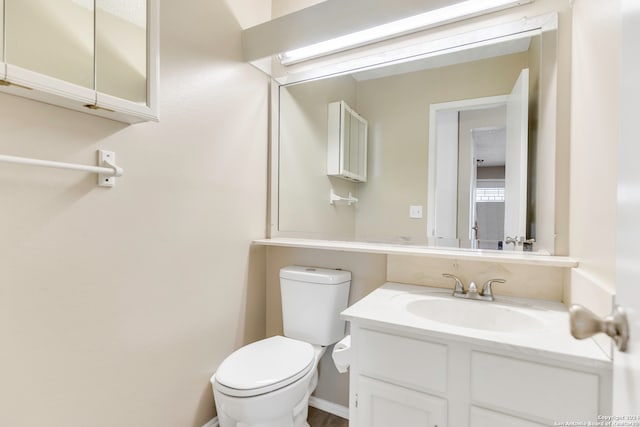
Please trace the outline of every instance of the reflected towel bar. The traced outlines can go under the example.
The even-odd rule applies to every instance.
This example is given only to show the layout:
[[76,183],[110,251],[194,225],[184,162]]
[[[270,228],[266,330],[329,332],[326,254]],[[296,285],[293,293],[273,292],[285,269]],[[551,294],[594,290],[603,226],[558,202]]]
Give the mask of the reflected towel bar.
[[115,177],[123,176],[124,170],[115,164],[115,153],[110,151],[102,150],[98,150],[98,164],[101,166],[91,166],[76,164],[36,159],[4,155],[0,155],[0,162],[44,167],[55,168],[95,173],[99,175],[98,182],[98,186],[109,187],[115,186]]
[[347,201],[348,205],[350,206],[353,204],[358,202],[360,200],[357,198],[352,196],[351,192],[348,193],[348,197],[342,197],[336,194],[332,188],[330,191],[329,203],[334,206],[334,202],[339,201]]

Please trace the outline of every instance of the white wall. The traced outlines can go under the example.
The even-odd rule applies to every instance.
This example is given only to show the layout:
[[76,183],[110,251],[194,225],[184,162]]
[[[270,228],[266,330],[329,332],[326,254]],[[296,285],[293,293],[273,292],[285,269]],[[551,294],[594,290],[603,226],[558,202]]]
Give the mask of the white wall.
[[[572,84],[571,137],[571,192],[570,239],[571,255],[580,259],[580,268],[572,273],[570,290],[572,302],[582,304],[602,316],[609,314],[615,289],[616,243],[617,145],[619,134],[620,32],[620,1],[601,2],[594,0],[581,0],[574,3],[573,11],[572,58],[573,65]],[[610,339],[604,338],[601,342],[605,348],[610,349]]]
[[281,16],[291,13],[304,8],[312,6],[315,4],[320,3],[325,0],[272,0],[272,14],[274,19]]
[[209,378],[223,358],[243,344],[265,336],[264,250],[250,248],[250,240],[265,236],[266,196],[268,79],[241,60],[239,19],[249,23],[262,8],[261,1],[233,2],[198,0],[185,3],[161,0],[160,123],[127,125],[7,95],[0,95],[0,153],[94,165],[96,148],[113,149],[126,173],[112,190],[96,187],[95,177],[80,173],[1,164],[0,171],[0,335],[3,344],[0,353],[0,425],[14,427],[125,426],[201,426],[214,415]]
[[581,267],[612,285],[615,275],[615,226],[616,204],[618,119],[619,115],[619,42],[620,38],[619,1],[603,2],[592,0],[579,0],[574,6],[574,15],[572,53],[573,65],[572,86],[571,137],[571,254],[581,258]]

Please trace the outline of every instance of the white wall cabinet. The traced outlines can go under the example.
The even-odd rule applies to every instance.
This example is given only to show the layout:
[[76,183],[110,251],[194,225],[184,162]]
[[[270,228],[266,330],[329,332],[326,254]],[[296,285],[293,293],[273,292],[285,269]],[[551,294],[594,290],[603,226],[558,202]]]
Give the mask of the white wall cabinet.
[[5,78],[6,70],[6,66],[4,56],[4,0],[0,0],[0,87]]
[[0,91],[128,123],[133,123],[158,119],[157,102],[158,58],[158,0],[133,0],[126,2],[110,0],[4,0],[4,26],[0,31],[5,47],[2,58],[5,64],[0,71]]
[[363,118],[343,101],[329,103],[328,109],[328,133],[327,166],[327,175],[337,177],[356,182],[367,182],[367,121]]
[[350,426],[361,427],[400,425],[404,427],[541,427],[569,421],[597,421],[598,414],[608,414],[611,410],[610,394],[611,378],[610,369],[560,360],[533,352],[512,351],[457,339],[448,340],[413,331],[400,331],[366,323],[352,322],[351,327],[353,356],[350,371]]

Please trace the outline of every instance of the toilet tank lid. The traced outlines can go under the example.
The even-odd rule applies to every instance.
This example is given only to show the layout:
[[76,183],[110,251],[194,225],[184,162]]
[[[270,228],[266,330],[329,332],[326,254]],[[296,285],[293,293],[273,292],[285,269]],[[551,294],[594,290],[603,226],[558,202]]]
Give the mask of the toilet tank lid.
[[338,284],[350,281],[351,279],[351,272],[341,270],[320,268],[300,266],[290,266],[280,269],[280,278],[304,282],[323,284]]

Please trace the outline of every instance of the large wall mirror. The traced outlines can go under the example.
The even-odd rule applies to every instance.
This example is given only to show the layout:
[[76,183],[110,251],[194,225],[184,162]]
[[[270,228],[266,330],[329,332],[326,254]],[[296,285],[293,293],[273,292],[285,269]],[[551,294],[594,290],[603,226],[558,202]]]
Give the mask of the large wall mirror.
[[[272,236],[279,236],[500,250],[530,250],[534,252],[554,253],[554,198],[556,118],[556,17],[549,15],[439,40],[421,53],[387,63],[324,75],[315,70],[302,72],[301,77],[284,79],[276,94],[278,137],[274,160],[277,178],[272,197]],[[327,136],[328,104],[342,100],[367,121],[367,182],[354,182],[327,175]],[[330,194],[343,196],[345,200],[330,201]]]

